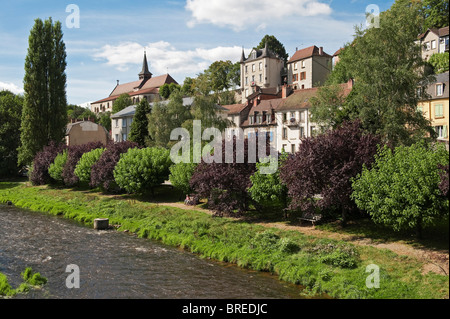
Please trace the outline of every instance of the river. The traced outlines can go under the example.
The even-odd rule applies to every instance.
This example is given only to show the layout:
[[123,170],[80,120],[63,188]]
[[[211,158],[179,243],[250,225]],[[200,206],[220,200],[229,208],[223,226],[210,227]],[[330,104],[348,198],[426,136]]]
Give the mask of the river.
[[[150,240],[139,238],[134,235],[115,231],[98,231],[71,220],[8,206],[0,205],[0,272],[7,276],[10,284],[15,288],[23,281],[19,274],[27,267],[31,267],[49,280],[43,289],[33,290],[29,294],[19,295],[14,298],[41,299],[109,299],[113,298],[128,299],[292,299],[300,298],[300,287],[281,282],[275,277],[264,273],[249,271],[230,265],[200,258],[194,254]],[[72,273],[66,272],[67,265],[78,265],[80,273],[80,287],[69,289],[66,285],[66,280]]]

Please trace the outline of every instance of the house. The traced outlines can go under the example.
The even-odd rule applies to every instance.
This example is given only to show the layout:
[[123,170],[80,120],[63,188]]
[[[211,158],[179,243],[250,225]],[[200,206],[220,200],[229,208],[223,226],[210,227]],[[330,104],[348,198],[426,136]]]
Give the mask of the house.
[[100,142],[105,146],[110,139],[109,134],[106,129],[102,126],[93,122],[89,119],[85,119],[81,121],[74,120],[67,125],[65,138],[67,146],[82,145],[91,142]]
[[178,83],[168,74],[153,77],[152,73],[149,71],[146,53],[144,52],[143,64],[141,72],[138,74],[139,80],[132,82],[121,84],[117,80],[117,84],[108,97],[91,103],[91,109],[94,113],[111,112],[115,100],[122,94],[128,94],[132,100],[134,104],[138,104],[143,98],[150,102],[154,101],[156,98],[160,99],[159,92],[159,88],[165,84]]
[[[119,142],[127,140],[130,132],[137,105],[131,105],[116,113],[111,116],[111,124],[112,138],[114,142]],[[183,106],[191,106],[193,102],[193,98],[183,98]],[[170,100],[160,101],[159,103],[168,104]],[[151,108],[155,102],[149,103]]]
[[418,103],[418,110],[423,113],[424,117],[428,119],[438,135],[438,141],[445,143],[448,150],[449,146],[449,76],[449,72],[436,75],[436,81],[428,85],[426,92],[429,98]]
[[266,89],[267,88],[273,88],[282,85],[282,75],[284,68],[285,61],[280,57],[267,48],[267,42],[264,49],[253,49],[247,58],[245,57],[244,50],[242,50],[242,54],[240,62],[241,66],[241,78],[242,100],[244,103],[248,96],[255,92],[257,87]]
[[323,47],[311,46],[300,50],[296,50],[295,54],[290,59],[287,64],[287,72],[288,84],[292,86],[294,90],[299,89],[307,89],[322,85],[324,84],[332,69],[332,57],[323,51]]
[[449,27],[439,28],[430,28],[425,32],[418,36],[418,40],[417,43],[421,46],[422,50],[422,56],[423,60],[428,61],[430,57],[434,54],[439,53],[448,52],[449,46]]

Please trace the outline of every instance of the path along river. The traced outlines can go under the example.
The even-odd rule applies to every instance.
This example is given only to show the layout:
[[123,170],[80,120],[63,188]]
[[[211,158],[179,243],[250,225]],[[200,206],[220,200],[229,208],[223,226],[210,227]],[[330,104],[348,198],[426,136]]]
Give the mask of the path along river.
[[[0,272],[6,275],[13,288],[17,288],[22,281],[20,274],[26,267],[31,267],[49,280],[44,288],[14,298],[25,298],[40,299],[44,298],[59,299],[83,298],[96,299],[116,298],[181,299],[256,299],[270,298],[285,299],[300,298],[300,287],[280,282],[275,276],[241,269],[237,267],[202,259],[192,254],[157,242],[116,231],[97,231],[74,221],[8,206],[0,205]],[[66,278],[73,273],[66,272],[67,265],[78,265],[80,273],[80,288],[67,289]]]

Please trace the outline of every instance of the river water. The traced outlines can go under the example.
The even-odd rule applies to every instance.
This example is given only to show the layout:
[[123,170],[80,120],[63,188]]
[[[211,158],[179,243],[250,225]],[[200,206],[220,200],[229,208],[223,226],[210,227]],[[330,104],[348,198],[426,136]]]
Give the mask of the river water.
[[[139,238],[133,235],[115,231],[98,231],[71,220],[8,206],[0,205],[0,272],[6,275],[12,287],[17,288],[22,281],[20,274],[26,267],[31,267],[49,280],[43,289],[34,290],[24,295],[19,295],[14,298],[47,299],[71,299],[75,298],[102,299],[110,298],[157,299],[265,299],[291,299],[300,298],[300,287],[281,282],[275,277],[267,274],[245,270],[237,267],[202,259],[190,253],[151,240]],[[80,273],[80,288],[67,289],[66,280],[72,273],[66,271],[67,265],[78,265]]]

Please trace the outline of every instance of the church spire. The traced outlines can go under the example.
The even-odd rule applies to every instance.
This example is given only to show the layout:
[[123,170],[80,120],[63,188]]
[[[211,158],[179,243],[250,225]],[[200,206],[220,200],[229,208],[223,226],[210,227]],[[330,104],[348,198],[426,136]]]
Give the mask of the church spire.
[[150,79],[152,77],[152,73],[149,71],[147,59],[146,55],[146,51],[144,51],[144,56],[142,70],[138,75],[140,80],[146,79]]

